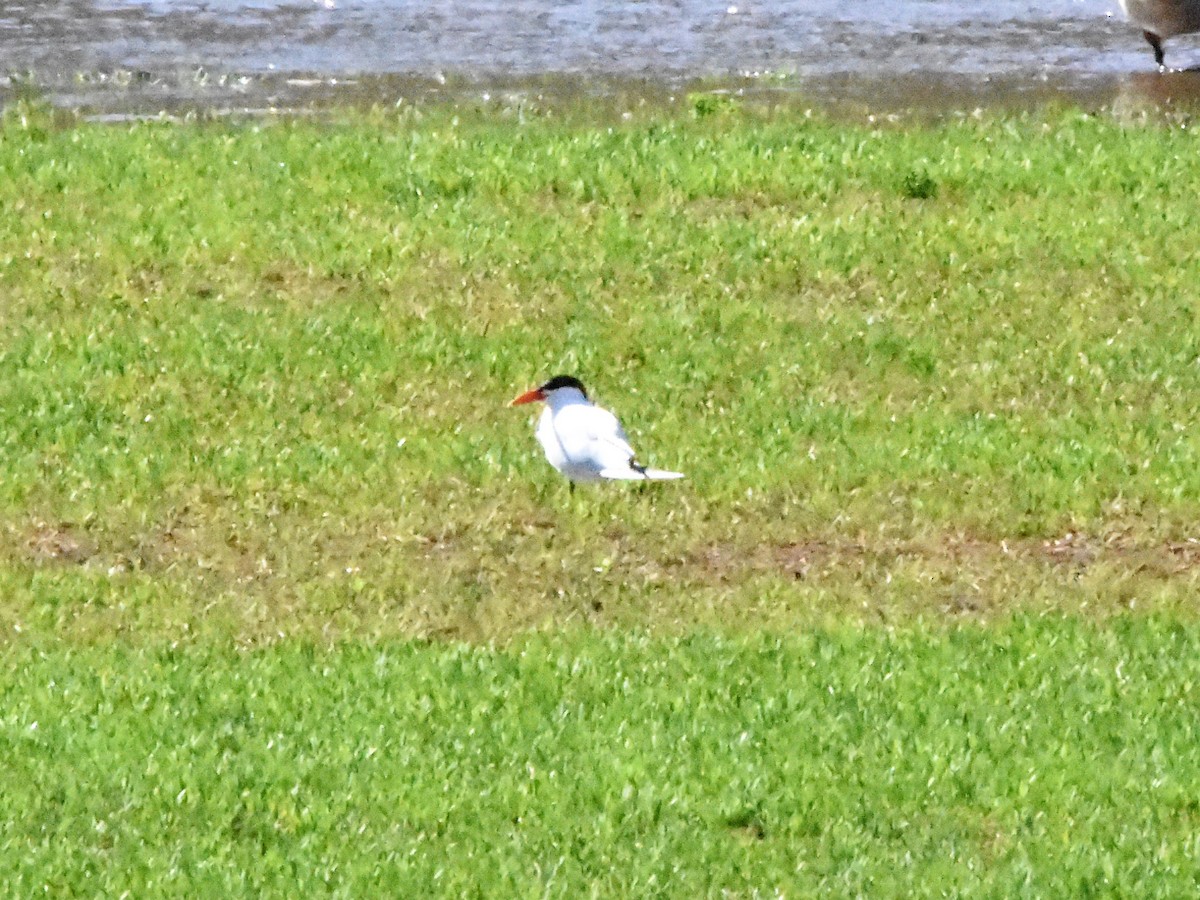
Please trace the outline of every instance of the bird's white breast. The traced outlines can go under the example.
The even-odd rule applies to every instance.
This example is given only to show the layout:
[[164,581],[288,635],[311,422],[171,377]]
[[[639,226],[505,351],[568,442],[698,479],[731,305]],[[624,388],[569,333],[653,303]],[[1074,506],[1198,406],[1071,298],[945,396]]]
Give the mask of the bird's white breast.
[[548,406],[543,412],[537,428],[536,435],[551,465],[573,481],[592,481],[600,479],[600,473],[607,469],[627,468],[633,455],[623,431],[614,416],[606,410],[584,402],[567,404],[558,407]]

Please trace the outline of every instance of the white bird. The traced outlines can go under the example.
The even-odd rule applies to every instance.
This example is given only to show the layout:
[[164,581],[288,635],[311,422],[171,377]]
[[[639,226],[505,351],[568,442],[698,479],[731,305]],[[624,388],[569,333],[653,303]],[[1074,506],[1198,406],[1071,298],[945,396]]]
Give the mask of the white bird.
[[515,398],[510,405],[514,406],[539,401],[546,403],[535,432],[549,463],[573,483],[606,480],[666,480],[684,478],[682,473],[648,468],[637,463],[625,432],[612,413],[590,402],[583,384],[573,376],[559,375]]
[[1176,35],[1200,31],[1200,0],[1120,0],[1120,5],[1132,23],[1143,29],[1144,36],[1153,49],[1156,62],[1161,69],[1165,67],[1162,40]]

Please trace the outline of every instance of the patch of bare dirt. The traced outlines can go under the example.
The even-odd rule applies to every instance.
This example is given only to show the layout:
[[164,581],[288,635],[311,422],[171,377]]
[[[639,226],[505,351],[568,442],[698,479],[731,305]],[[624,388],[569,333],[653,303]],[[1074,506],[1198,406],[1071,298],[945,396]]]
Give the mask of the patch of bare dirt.
[[50,524],[43,522],[35,522],[25,540],[25,548],[29,557],[38,562],[56,562],[83,565],[96,554],[97,548],[82,529],[68,523]]
[[41,566],[76,566],[100,569],[112,574],[135,571],[166,572],[178,570],[239,583],[261,580],[273,573],[270,564],[256,548],[243,546],[239,536],[207,534],[176,517],[167,524],[121,540],[104,539],[75,524],[37,520],[25,525],[9,524],[0,534],[6,532],[7,542],[0,541],[0,553],[29,561]]
[[1040,548],[1045,558],[1055,563],[1081,569],[1087,568],[1098,558],[1102,545],[1097,541],[1077,532],[1069,531],[1057,539],[1043,541]]
[[691,554],[688,562],[707,578],[722,582],[754,572],[772,572],[788,575],[799,581],[840,568],[860,569],[871,563],[890,564],[915,561],[948,567],[994,564],[1007,560],[1029,563],[1042,562],[1081,573],[1103,563],[1163,577],[1181,576],[1200,569],[1200,539],[1152,543],[1139,542],[1123,535],[1101,537],[1070,531],[1056,538],[984,539],[970,536],[950,535],[938,540],[869,543],[861,540],[807,539],[777,543],[765,542],[748,548],[729,543],[709,545]]

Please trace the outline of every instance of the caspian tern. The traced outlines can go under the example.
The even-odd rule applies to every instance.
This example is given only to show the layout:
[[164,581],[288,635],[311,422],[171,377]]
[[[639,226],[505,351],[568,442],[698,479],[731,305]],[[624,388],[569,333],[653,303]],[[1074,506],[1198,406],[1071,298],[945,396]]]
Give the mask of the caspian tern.
[[1156,62],[1161,69],[1165,68],[1162,40],[1176,35],[1200,31],[1200,0],[1120,0],[1120,5],[1132,23],[1143,29],[1144,36],[1153,49]]
[[559,375],[515,398],[510,405],[514,406],[539,401],[547,403],[535,432],[549,463],[573,483],[606,480],[666,480],[684,478],[682,473],[648,468],[637,463],[634,452],[621,425],[612,413],[590,402],[583,384],[573,376]]

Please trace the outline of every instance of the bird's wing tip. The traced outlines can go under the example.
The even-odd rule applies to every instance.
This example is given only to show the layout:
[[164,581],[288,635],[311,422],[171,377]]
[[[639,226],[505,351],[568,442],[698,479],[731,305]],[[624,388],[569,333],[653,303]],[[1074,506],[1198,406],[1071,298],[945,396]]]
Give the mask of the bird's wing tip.
[[626,468],[606,468],[599,471],[599,477],[609,480],[644,480],[645,476],[640,471]]

